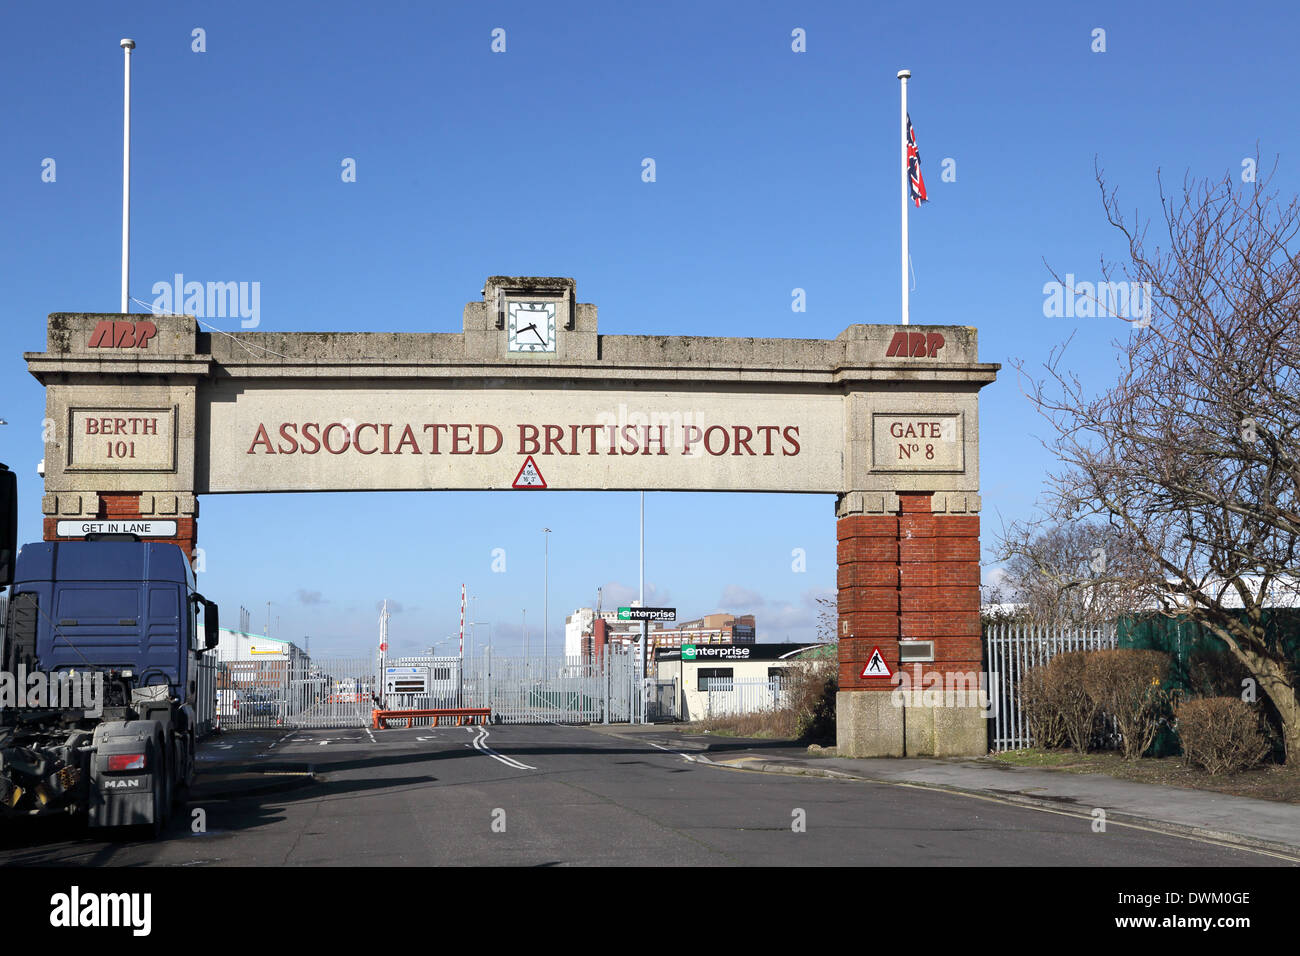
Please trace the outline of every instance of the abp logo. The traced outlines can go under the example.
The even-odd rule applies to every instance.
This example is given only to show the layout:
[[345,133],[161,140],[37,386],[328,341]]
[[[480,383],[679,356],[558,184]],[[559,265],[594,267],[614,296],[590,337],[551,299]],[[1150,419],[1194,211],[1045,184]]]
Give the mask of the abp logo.
[[88,348],[146,348],[149,342],[158,332],[156,325],[150,321],[125,322],[104,320],[97,324],[88,343]]
[[887,357],[937,357],[937,352],[944,347],[945,341],[944,337],[941,333],[933,332],[928,333],[899,331],[893,337],[886,353]]

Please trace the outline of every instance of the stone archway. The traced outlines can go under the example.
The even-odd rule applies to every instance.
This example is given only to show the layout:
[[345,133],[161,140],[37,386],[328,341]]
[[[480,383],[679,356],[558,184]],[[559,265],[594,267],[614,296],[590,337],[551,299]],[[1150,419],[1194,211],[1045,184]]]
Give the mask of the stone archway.
[[[482,301],[466,304],[460,333],[299,333],[206,331],[192,316],[55,313],[49,317],[46,352],[25,354],[29,370],[46,388],[50,435],[45,457],[44,533],[47,541],[79,536],[90,522],[125,521],[146,539],[172,541],[192,554],[197,544],[200,495],[244,492],[511,488],[529,456],[551,490],[761,491],[835,493],[836,498],[840,643],[839,744],[844,755],[981,754],[987,750],[985,722],[977,701],[942,693],[980,673],[978,391],[995,380],[999,365],[978,362],[976,331],[969,327],[851,325],[832,340],[599,335],[595,305],[577,302],[572,278],[491,277]],[[874,651],[912,694],[897,693],[898,680],[862,676]]]

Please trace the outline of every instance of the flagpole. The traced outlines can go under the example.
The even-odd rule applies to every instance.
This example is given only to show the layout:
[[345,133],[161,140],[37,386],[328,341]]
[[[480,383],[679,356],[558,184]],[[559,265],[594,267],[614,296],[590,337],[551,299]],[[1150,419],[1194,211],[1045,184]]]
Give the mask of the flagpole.
[[908,205],[909,197],[907,139],[907,82],[911,75],[910,70],[900,70],[897,75],[900,81],[901,93],[900,137],[901,145],[901,253],[902,257],[901,270],[901,324],[909,324],[909,264]]
[[135,45],[135,41],[128,38],[122,38],[119,45],[124,49],[124,89],[122,221],[121,292],[121,313],[126,314],[129,310],[129,260],[130,238],[130,104],[131,82],[131,52]]

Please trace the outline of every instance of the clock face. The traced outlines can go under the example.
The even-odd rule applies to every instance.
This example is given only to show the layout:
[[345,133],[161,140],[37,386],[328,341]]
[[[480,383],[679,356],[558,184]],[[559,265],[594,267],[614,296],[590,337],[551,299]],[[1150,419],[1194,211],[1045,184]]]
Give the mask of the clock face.
[[508,304],[507,333],[507,351],[511,353],[556,353],[556,304],[552,301],[513,301]]

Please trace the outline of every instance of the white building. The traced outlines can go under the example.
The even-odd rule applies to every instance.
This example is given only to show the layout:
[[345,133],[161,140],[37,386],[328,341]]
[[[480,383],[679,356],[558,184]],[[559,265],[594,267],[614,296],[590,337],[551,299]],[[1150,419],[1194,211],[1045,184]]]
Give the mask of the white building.
[[285,640],[224,628],[218,628],[219,640],[215,650],[217,659],[222,662],[245,661],[287,661],[299,666],[306,661],[306,654],[293,643]]
[[[566,617],[565,634],[565,656],[576,657],[583,655],[583,637],[591,637],[592,625],[596,617],[596,613],[593,608],[585,607],[576,610]],[[634,631],[639,640],[640,624],[636,622],[634,629],[629,622],[618,622],[617,617],[617,610],[602,610],[599,616],[608,623],[615,635],[620,635],[625,631]]]

